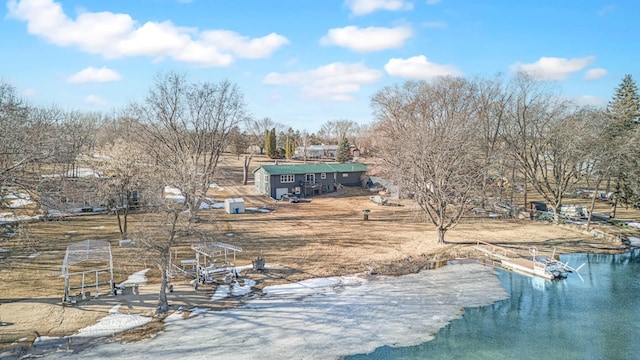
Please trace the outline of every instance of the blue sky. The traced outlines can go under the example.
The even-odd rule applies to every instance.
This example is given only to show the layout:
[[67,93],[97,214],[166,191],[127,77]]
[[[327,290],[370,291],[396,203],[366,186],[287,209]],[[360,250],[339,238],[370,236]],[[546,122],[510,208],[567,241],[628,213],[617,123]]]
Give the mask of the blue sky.
[[187,74],[191,80],[213,81],[228,80],[239,85],[255,118],[267,117],[299,130],[317,131],[326,121],[344,119],[364,123],[371,122],[370,96],[385,86],[413,79],[429,80],[441,75],[492,76],[498,73],[509,75],[518,70],[555,82],[564,95],[584,103],[605,105],[626,73],[640,78],[640,42],[635,24],[640,13],[640,2],[633,0],[608,1],[588,0],[275,0],[9,0],[6,4],[0,26],[0,78],[15,85],[21,95],[34,104],[56,104],[66,108],[110,112],[132,101],[142,100],[157,73],[169,70]]

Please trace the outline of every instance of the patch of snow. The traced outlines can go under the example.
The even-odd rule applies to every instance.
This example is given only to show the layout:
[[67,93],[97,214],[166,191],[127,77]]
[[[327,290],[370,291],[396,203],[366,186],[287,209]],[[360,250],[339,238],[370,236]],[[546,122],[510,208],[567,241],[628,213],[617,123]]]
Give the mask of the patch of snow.
[[216,288],[216,290],[214,294],[210,299],[210,300],[215,301],[223,299],[230,295],[230,286],[226,285],[221,285]]
[[99,229],[104,229],[104,226],[93,226],[95,227],[90,227],[90,229],[98,230]]
[[255,286],[256,282],[252,280],[248,279],[244,279],[243,285],[241,286],[238,281],[235,281],[235,283],[231,290],[231,295],[234,296],[241,296],[250,293],[253,286]]
[[176,311],[165,318],[164,321],[166,323],[181,320],[183,319],[183,312],[181,311]]
[[96,324],[80,329],[77,334],[71,336],[73,337],[101,337],[108,336],[131,329],[139,327],[151,322],[152,318],[138,315],[118,313],[117,310],[113,314],[110,310],[109,315],[99,320]]
[[[79,168],[75,171],[75,175],[80,178],[84,178],[93,177],[97,178],[102,176],[102,172],[93,169],[87,168]],[[74,171],[70,171],[65,175],[70,176],[74,175]]]
[[267,213],[272,212],[272,210],[263,208],[257,208],[251,207],[244,210],[248,211],[259,212],[263,213]]
[[33,259],[41,255],[40,254],[38,251],[37,253],[33,253],[27,256],[29,259]]
[[13,223],[24,221],[39,219],[41,218],[41,215],[32,216],[22,215],[16,215],[12,213],[0,213],[0,225],[8,224]]
[[192,317],[205,314],[207,313],[207,311],[206,309],[198,308],[193,308],[190,313],[190,317]]
[[206,198],[204,199],[206,200],[201,202],[200,207],[201,210],[212,209],[224,208],[224,202],[215,202],[215,200],[210,198]]
[[[57,340],[61,338],[57,337],[41,336],[40,336],[39,336],[35,338],[33,344],[36,345],[43,342],[50,340]],[[25,341],[26,339],[27,338],[23,338],[18,341]]]
[[631,247],[632,246],[640,247],[640,238],[632,236],[629,236],[628,239],[630,243]]
[[635,228],[639,228],[640,230],[640,222],[627,222],[627,225]]
[[293,284],[286,284],[266,287],[266,295],[249,299],[239,307],[218,311],[195,310],[191,313],[201,315],[182,321],[173,321],[166,324],[164,332],[151,339],[127,344],[114,343],[97,345],[78,354],[53,355],[61,358],[90,359],[117,358],[123,359],[194,358],[214,358],[255,359],[257,353],[261,359],[336,359],[350,354],[369,353],[381,346],[411,346],[433,339],[435,333],[454,319],[462,315],[462,308],[488,305],[507,297],[493,269],[477,264],[448,265],[442,268],[397,277],[387,276],[360,277],[355,275],[322,279],[312,279]]
[[31,199],[30,195],[25,193],[20,193],[16,194],[10,194],[5,196],[4,198],[8,203],[7,207],[10,208],[18,208],[26,206],[33,204],[33,202]]
[[180,190],[174,187],[170,186],[165,186],[164,191],[164,196],[165,198],[174,200],[176,202],[180,203],[184,203],[185,199],[185,197]]
[[147,280],[145,274],[151,269],[145,269],[140,271],[139,271],[129,276],[128,279],[123,282],[118,285],[120,286],[124,286],[138,284],[146,284]]
[[219,186],[215,183],[211,183],[209,187],[211,188],[215,188],[221,191],[222,191],[225,189]]

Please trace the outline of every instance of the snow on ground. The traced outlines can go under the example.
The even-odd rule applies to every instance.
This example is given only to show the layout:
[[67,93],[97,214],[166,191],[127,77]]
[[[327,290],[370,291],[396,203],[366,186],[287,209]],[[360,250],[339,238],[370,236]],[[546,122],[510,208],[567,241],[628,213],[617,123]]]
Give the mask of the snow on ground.
[[[100,171],[88,168],[78,168],[75,172],[71,170],[64,174],[64,176],[69,177],[75,176],[79,178],[84,178],[93,177],[98,178],[102,176],[102,172]],[[57,178],[61,176],[61,174],[46,174],[41,176],[41,178]]]
[[629,236],[628,239],[630,243],[631,247],[632,246],[640,247],[640,239],[639,237]]
[[222,191],[225,189],[221,187],[215,183],[213,183],[208,187],[213,188],[214,188],[218,190]]
[[255,208],[251,207],[249,208],[245,208],[246,211],[260,212],[264,213],[268,213],[273,211],[273,210],[262,208]]
[[199,315],[183,320],[174,319],[166,324],[166,330],[151,339],[125,344],[102,344],[76,354],[48,354],[52,357],[95,359],[109,358],[134,359],[180,358],[199,359],[334,359],[348,354],[367,353],[383,345],[406,346],[418,344],[432,339],[437,331],[462,313],[461,308],[487,305],[507,297],[492,269],[476,264],[446,266],[442,268],[399,277],[375,276],[368,279],[357,276],[347,276],[308,280],[297,283],[264,288],[265,295],[253,297],[240,307],[219,311],[193,311]]
[[120,305],[117,305],[109,310],[109,315],[101,319],[95,324],[79,330],[77,334],[71,336],[74,337],[99,337],[110,336],[117,333],[142,326],[150,322],[152,318],[138,315],[118,313]]
[[243,286],[237,281],[235,281],[233,286],[223,285],[217,286],[216,290],[214,294],[209,300],[215,301],[223,299],[229,296],[240,296],[245,295],[251,292],[251,288],[256,285],[255,281],[248,279],[243,279]]
[[124,286],[138,284],[146,284],[147,280],[146,277],[146,273],[151,269],[145,269],[140,271],[139,271],[129,276],[128,279],[119,284],[119,286]]
[[33,219],[38,219],[42,216],[36,215],[38,216],[18,215],[8,212],[3,212],[5,213],[0,213],[0,225],[19,222],[22,221],[27,221]]
[[640,222],[627,222],[627,225],[632,227],[640,229]]
[[[170,186],[165,186],[164,191],[164,195],[166,199],[171,199],[178,203],[184,203],[185,198],[181,191],[177,188]],[[224,208],[224,202],[215,202],[214,199],[209,198],[205,198],[201,203],[199,208],[200,210],[213,209],[220,209]]]
[[31,199],[30,195],[25,193],[18,193],[16,194],[10,194],[5,196],[4,198],[8,203],[8,208],[18,208],[27,206],[33,204],[33,202]]

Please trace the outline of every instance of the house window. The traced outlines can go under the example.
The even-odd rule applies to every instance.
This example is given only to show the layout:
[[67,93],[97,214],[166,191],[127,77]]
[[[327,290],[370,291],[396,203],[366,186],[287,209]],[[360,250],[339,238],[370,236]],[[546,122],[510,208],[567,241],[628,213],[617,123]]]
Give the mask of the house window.
[[285,175],[281,175],[280,182],[283,183],[291,183],[295,182],[295,175],[291,174],[287,174]]
[[348,173],[344,173],[343,172],[342,177],[345,178],[349,177],[349,174]]
[[315,182],[315,174],[306,174],[306,182],[312,183]]
[[326,179],[326,173],[321,173],[321,179],[324,179],[322,180]]
[[264,182],[267,183],[269,182],[269,176],[270,175],[266,174],[264,176]]

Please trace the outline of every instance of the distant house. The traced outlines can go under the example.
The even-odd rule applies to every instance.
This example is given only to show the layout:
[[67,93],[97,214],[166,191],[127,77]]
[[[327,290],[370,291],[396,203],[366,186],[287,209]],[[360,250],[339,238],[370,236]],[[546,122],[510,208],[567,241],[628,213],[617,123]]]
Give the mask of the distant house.
[[299,159],[305,158],[306,153],[306,159],[335,158],[336,153],[338,149],[338,145],[326,145],[311,145],[304,147],[297,147],[295,153],[295,157]]
[[273,198],[278,199],[284,194],[289,193],[294,193],[303,197],[307,197],[335,191],[339,185],[352,186],[360,186],[362,176],[367,170],[366,166],[362,163],[352,162],[354,163],[330,164],[304,164],[282,165],[263,165],[253,171],[256,190]]

